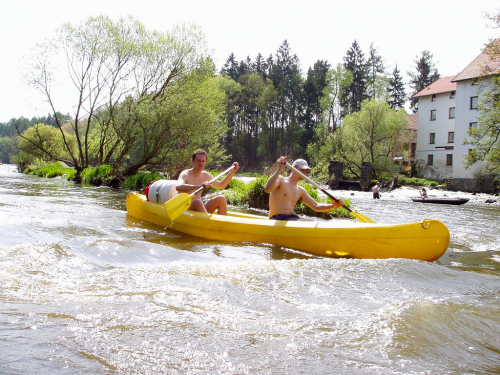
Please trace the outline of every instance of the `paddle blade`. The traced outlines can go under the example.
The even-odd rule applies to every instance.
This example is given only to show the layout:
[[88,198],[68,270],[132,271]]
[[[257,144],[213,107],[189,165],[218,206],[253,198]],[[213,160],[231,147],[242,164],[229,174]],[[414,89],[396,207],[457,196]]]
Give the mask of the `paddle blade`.
[[357,213],[353,211],[351,211],[351,214],[356,217],[359,222],[368,223],[376,223],[375,221],[364,215]]
[[174,220],[189,208],[193,195],[193,194],[189,195],[185,193],[181,193],[167,201],[164,205],[165,210],[167,215],[170,220]]

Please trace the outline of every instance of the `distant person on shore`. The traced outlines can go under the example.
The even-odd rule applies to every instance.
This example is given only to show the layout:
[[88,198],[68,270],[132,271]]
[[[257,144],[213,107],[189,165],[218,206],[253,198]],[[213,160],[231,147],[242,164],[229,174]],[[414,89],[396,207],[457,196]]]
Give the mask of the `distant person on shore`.
[[420,192],[421,197],[425,199],[426,198],[428,198],[428,196],[427,192],[425,188],[422,188]]
[[373,199],[380,199],[380,182],[376,182],[378,183],[372,188],[373,195]]
[[[199,149],[192,154],[192,168],[182,171],[178,179],[178,184],[175,189],[181,193],[191,193],[202,187],[206,188],[212,186],[219,189],[225,188],[239,168],[238,162],[233,163],[234,168],[220,181],[215,181],[210,184],[209,181],[213,179],[212,175],[204,170],[206,165],[207,155],[206,151]],[[227,215],[227,205],[226,198],[220,195],[203,202],[201,198],[202,190],[195,195],[191,201],[190,210],[208,213],[216,212],[221,215]]]
[[[265,187],[265,192],[270,194],[269,203],[269,218],[275,220],[306,220],[301,218],[295,214],[294,209],[296,204],[300,200],[310,208],[318,212],[323,212],[338,208],[345,204],[341,199],[338,203],[332,200],[332,204],[318,203],[311,197],[303,187],[296,184],[304,178],[294,170],[289,177],[282,176],[281,173],[286,166],[287,156],[281,156],[277,161],[278,167],[274,173],[269,179]],[[305,175],[309,174],[310,168],[305,160],[301,159],[296,159],[292,165]]]

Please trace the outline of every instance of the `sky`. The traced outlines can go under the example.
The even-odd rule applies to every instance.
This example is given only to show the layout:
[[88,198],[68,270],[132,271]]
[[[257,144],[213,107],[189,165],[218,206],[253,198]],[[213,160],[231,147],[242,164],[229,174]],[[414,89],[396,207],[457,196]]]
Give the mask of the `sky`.
[[[134,16],[150,30],[168,32],[176,25],[188,23],[200,26],[206,36],[208,47],[219,71],[232,52],[239,62],[249,56],[253,61],[259,52],[265,57],[274,55],[283,41],[287,40],[291,49],[299,58],[304,76],[317,60],[327,60],[333,67],[340,63],[353,42],[357,41],[366,57],[372,42],[384,60],[387,72],[392,73],[396,63],[405,83],[409,80],[407,71],[415,71],[415,61],[424,49],[430,51],[441,77],[456,75],[472,61],[490,39],[500,37],[500,29],[493,28],[485,13],[496,13],[500,8],[499,0],[358,0],[354,1],[336,0],[256,0],[250,1],[228,0],[44,0],[0,0],[0,122],[7,122],[12,118],[48,115],[50,109],[38,92],[28,86],[25,79],[25,63],[35,45],[55,36],[56,30],[64,23],[78,24],[91,16],[105,15],[116,21],[121,17]],[[71,104],[69,100],[56,103],[60,112],[71,113]],[[69,87],[67,98],[72,98]]]

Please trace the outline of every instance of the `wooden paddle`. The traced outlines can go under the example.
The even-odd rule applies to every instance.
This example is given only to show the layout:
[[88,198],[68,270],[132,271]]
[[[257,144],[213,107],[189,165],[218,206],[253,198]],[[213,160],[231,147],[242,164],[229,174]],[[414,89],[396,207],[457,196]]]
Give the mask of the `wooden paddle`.
[[[185,193],[181,193],[172,198],[165,203],[164,206],[167,215],[170,220],[174,220],[185,211],[188,209],[191,204],[192,198],[198,193],[205,188],[202,186],[194,192],[190,194]],[[232,166],[208,182],[212,183],[222,176],[228,173],[236,166]]]
[[[325,194],[330,198],[336,202],[339,203],[339,199],[336,198],[330,194],[313,181],[310,179],[296,168],[291,165],[290,163],[286,162],[286,165],[295,171],[310,183]],[[342,205],[343,208],[347,210],[355,217],[356,217],[358,221],[366,223],[376,223],[376,222],[364,215],[362,215],[353,211],[348,207],[344,205]]]

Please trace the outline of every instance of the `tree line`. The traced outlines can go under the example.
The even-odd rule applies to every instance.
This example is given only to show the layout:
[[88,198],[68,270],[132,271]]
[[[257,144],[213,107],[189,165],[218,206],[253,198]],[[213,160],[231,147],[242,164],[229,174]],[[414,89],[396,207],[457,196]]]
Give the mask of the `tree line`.
[[[425,50],[415,61],[415,72],[409,72],[411,93],[405,93],[405,82],[397,66],[389,73],[379,52],[372,43],[366,57],[355,39],[341,62],[334,66],[320,59],[303,74],[299,59],[285,39],[275,54],[265,58],[260,54],[253,60],[249,57],[239,62],[232,53],[221,69],[217,70],[207,51],[203,33],[194,26],[181,26],[168,33],[147,30],[140,22],[132,18],[122,19],[115,23],[106,17],[92,17],[77,25],[64,24],[53,41],[38,46],[32,58],[29,81],[45,97],[52,114],[34,121],[21,118],[0,125],[0,152],[4,155],[3,138],[11,139],[15,130],[18,152],[12,161],[25,166],[36,161],[60,160],[75,166],[78,175],[84,168],[105,164],[111,165],[114,172],[128,176],[142,169],[163,169],[173,176],[189,165],[189,154],[196,148],[205,147],[209,152],[209,162],[213,168],[232,160],[239,161],[245,170],[256,171],[275,161],[281,155],[308,158],[319,172],[325,172],[331,159],[345,162],[347,172],[356,176],[363,161],[370,161],[374,166],[376,175],[381,175],[391,168],[391,155],[407,137],[405,106],[410,99],[412,111],[418,112],[417,104],[410,97],[440,77],[431,53]],[[55,75],[55,61],[64,62],[69,68],[66,73],[73,84],[71,95],[78,99],[71,115],[61,115],[51,89]]]

